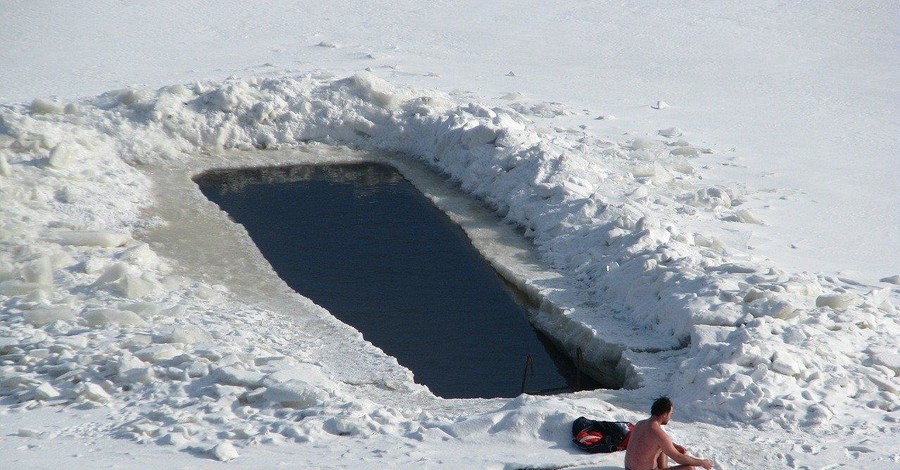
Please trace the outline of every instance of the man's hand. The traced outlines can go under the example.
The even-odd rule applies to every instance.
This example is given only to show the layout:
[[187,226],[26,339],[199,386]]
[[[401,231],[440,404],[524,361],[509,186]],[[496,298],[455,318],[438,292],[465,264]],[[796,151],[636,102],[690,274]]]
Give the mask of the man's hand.
[[714,464],[713,460],[708,459],[704,459],[699,461],[699,465],[708,470],[713,468]]

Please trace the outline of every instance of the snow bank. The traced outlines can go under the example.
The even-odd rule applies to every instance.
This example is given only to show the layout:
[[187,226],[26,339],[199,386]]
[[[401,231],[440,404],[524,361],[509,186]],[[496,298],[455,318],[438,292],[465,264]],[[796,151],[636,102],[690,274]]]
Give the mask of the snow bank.
[[[309,441],[324,435],[432,435],[436,429],[450,436],[528,428],[540,434],[564,424],[572,416],[517,413],[460,418],[424,416],[419,409],[378,405],[347,390],[339,372],[305,359],[317,343],[309,338],[298,351],[284,348],[270,314],[231,295],[224,287],[178,277],[152,247],[131,237],[159,221],[143,219],[141,210],[154,204],[147,171],[160,171],[175,162],[189,166],[196,155],[230,149],[288,148],[312,141],[406,154],[419,158],[522,229],[560,279],[527,285],[548,302],[535,322],[571,350],[582,348],[590,359],[615,363],[629,385],[651,393],[670,393],[692,419],[727,425],[734,421],[796,429],[821,429],[837,414],[869,410],[896,413],[900,405],[896,352],[898,290],[870,287],[823,275],[785,272],[769,261],[749,255],[710,234],[685,230],[686,222],[699,220],[718,225],[764,223],[742,206],[747,189],[708,186],[689,160],[710,150],[648,136],[614,142],[588,135],[540,131],[523,115],[553,117],[566,111],[556,103],[488,107],[478,103],[460,103],[438,93],[397,88],[373,75],[363,73],[340,81],[317,76],[178,85],[154,91],[133,89],[112,92],[73,105],[38,99],[30,106],[0,107],[0,191],[4,215],[0,221],[0,395],[26,409],[48,401],[85,406],[125,406],[115,432],[126,438],[199,449],[220,460],[238,459],[240,446],[286,440]],[[405,377],[380,384],[385,390],[419,390]],[[658,133],[667,139],[682,135],[675,128]]]

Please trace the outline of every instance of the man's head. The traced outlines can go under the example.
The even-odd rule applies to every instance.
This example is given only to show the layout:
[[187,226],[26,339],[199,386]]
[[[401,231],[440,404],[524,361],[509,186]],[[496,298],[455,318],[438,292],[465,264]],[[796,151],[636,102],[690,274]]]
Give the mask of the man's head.
[[667,396],[662,396],[654,401],[651,408],[651,414],[652,416],[660,419],[660,424],[664,425],[668,423],[673,407],[672,401]]

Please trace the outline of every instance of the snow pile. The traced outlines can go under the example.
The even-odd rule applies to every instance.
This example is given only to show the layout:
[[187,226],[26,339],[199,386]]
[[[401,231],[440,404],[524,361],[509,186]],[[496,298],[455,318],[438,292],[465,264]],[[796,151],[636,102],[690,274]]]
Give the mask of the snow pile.
[[[900,385],[898,381],[896,288],[859,285],[851,280],[807,273],[790,273],[711,234],[685,229],[698,221],[724,226],[766,223],[742,206],[752,189],[708,186],[692,159],[713,152],[684,141],[678,128],[617,142],[581,133],[540,130],[520,112],[547,119],[567,113],[555,103],[492,108],[478,103],[458,103],[438,93],[397,88],[369,73],[338,80],[317,76],[177,85],[157,90],[127,89],[75,104],[38,99],[29,106],[0,107],[0,198],[4,202],[0,229],[0,395],[26,409],[49,403],[81,407],[107,406],[120,411],[112,432],[134,439],[198,449],[222,461],[237,458],[239,446],[291,439],[304,442],[326,435],[408,435],[488,433],[498,424],[487,414],[452,424],[456,417],[380,405],[354,394],[336,372],[311,360],[315,339],[298,338],[299,349],[284,347],[294,325],[236,297],[225,288],[175,275],[168,261],[132,234],[160,222],[142,218],[141,211],[154,203],[146,170],[191,162],[197,154],[223,150],[288,148],[312,141],[408,154],[422,159],[526,232],[551,268],[563,275],[561,284],[527,283],[547,301],[535,323],[572,350],[583,347],[589,360],[615,362],[630,387],[671,394],[696,419],[722,425],[736,421],[795,429],[819,430],[837,414],[871,410],[900,420]],[[523,414],[503,430],[524,426],[535,432],[562,425],[573,416]],[[406,376],[383,378],[382,388],[415,395],[426,393]],[[311,306],[307,316],[325,315]]]

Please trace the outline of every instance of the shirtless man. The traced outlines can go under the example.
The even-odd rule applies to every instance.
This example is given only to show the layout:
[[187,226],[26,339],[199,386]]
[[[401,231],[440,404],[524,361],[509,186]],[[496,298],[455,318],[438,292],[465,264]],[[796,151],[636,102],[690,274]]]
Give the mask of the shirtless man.
[[690,469],[697,465],[707,470],[713,468],[714,462],[707,459],[698,459],[688,455],[684,447],[675,444],[661,427],[667,424],[674,409],[671,400],[667,397],[661,397],[654,402],[651,409],[651,417],[637,423],[631,433],[624,461],[626,470],[651,470],[668,468],[668,458],[670,457],[680,465],[672,469]]

